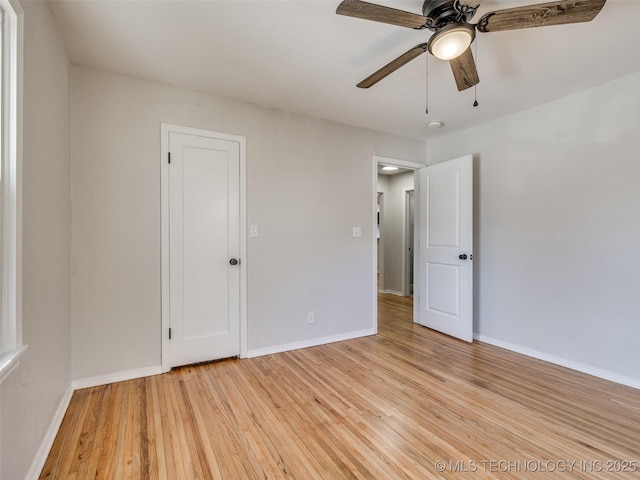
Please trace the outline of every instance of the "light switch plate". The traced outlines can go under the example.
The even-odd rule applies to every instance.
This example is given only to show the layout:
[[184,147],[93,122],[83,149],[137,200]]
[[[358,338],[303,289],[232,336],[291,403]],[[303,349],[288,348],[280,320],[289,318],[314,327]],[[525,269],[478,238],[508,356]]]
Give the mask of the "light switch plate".
[[356,238],[360,238],[362,235],[361,227],[353,227],[353,237]]
[[259,238],[258,225],[250,225],[250,238]]

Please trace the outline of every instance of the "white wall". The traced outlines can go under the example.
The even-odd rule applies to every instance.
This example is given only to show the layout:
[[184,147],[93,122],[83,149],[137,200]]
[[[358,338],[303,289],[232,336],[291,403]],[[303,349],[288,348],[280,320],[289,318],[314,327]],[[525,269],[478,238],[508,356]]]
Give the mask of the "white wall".
[[636,74],[463,132],[428,141],[428,163],[434,164],[469,153],[475,154],[475,331],[483,336],[581,365],[625,382],[640,385],[640,358],[637,351],[640,334],[640,165],[638,152],[640,147],[640,74]]
[[[160,365],[160,122],[164,122],[247,136],[247,223],[259,225],[260,237],[248,240],[248,336],[250,352],[373,328],[372,257],[373,158],[374,154],[423,162],[426,152],[425,142],[394,137],[348,126],[254,106],[245,103],[74,66],[72,76],[73,271],[72,276],[73,374],[74,380]],[[316,324],[308,325],[306,319],[308,310],[316,311]],[[352,238],[352,226],[362,226],[362,238]]]
[[1,386],[0,439],[1,480],[24,479],[47,433],[53,420],[68,398],[70,383],[70,223],[69,106],[69,66],[65,51],[46,2],[24,2],[24,130],[23,171],[23,341],[30,346],[22,358],[19,366]]
[[405,205],[406,190],[414,189],[414,172],[406,172],[394,175],[379,175],[379,179],[386,177],[384,209],[384,222],[382,230],[384,237],[382,254],[384,263],[384,269],[383,284],[380,289],[385,292],[399,294],[403,294],[403,277],[404,273],[403,254],[405,247],[405,232],[406,228]]

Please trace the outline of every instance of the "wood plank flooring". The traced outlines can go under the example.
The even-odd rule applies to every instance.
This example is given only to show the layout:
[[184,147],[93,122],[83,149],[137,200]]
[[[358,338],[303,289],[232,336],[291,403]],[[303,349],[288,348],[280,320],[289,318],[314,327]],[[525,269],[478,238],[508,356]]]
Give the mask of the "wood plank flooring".
[[411,300],[382,294],[379,301],[379,335],[247,360],[234,359],[176,369],[167,374],[76,391],[40,478],[45,479],[173,479],[379,479],[486,478],[640,478],[640,392],[480,343],[466,344],[411,323]]

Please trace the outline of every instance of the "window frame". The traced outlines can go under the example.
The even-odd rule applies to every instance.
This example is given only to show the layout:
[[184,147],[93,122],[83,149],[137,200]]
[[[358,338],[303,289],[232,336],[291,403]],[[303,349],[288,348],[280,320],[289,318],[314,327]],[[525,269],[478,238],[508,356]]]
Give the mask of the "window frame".
[[1,103],[0,107],[2,139],[0,153],[0,166],[2,170],[0,180],[0,354],[0,383],[2,383],[17,366],[20,358],[27,348],[22,341],[22,75],[23,37],[24,13],[18,0],[0,0],[0,8],[2,12],[2,69],[0,77]]

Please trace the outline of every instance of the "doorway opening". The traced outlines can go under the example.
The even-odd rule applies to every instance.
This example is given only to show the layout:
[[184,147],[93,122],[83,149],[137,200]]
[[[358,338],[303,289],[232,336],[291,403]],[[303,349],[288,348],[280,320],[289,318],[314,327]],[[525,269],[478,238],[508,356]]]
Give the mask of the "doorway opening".
[[[377,327],[378,313],[378,297],[382,295],[411,300],[413,311],[413,322],[469,342],[473,340],[473,155],[469,155],[430,166],[375,156],[374,192],[383,192],[384,198],[380,229],[380,243],[385,247],[380,256],[384,273],[382,284],[374,290],[374,321]],[[380,165],[389,165],[410,170],[405,176],[415,182],[416,189],[411,202],[413,186],[405,186],[400,197],[403,209],[399,226],[394,230],[390,217],[394,189],[389,179],[377,174]],[[385,256],[395,236],[403,237],[399,257],[402,274],[398,283],[391,283],[398,262]],[[414,227],[411,233],[411,221],[406,218],[409,210],[414,212]],[[406,240],[406,236],[414,238],[414,249]],[[417,297],[415,303],[411,295],[412,285]],[[416,273],[412,282],[412,270]],[[377,194],[371,201],[376,202]]]
[[404,298],[403,304],[411,303],[414,289],[413,273],[414,269],[414,241],[415,235],[414,222],[415,202],[414,179],[416,169],[425,168],[424,164],[383,157],[374,157],[375,187],[375,220],[376,224],[375,249],[376,272],[374,302],[377,322],[378,301],[380,296]]
[[403,295],[413,297],[414,290],[413,286],[414,278],[414,259],[415,217],[415,189],[405,190],[405,238],[404,246],[405,256],[405,274]]

